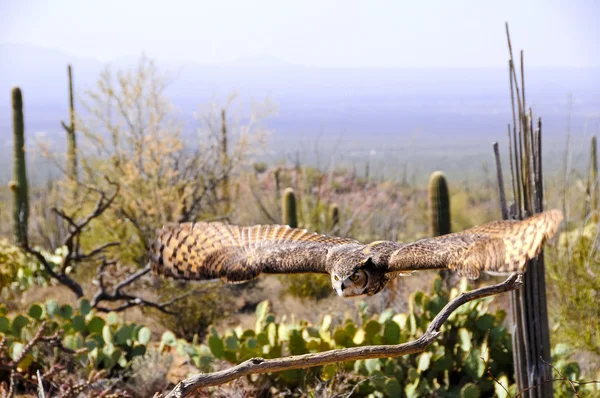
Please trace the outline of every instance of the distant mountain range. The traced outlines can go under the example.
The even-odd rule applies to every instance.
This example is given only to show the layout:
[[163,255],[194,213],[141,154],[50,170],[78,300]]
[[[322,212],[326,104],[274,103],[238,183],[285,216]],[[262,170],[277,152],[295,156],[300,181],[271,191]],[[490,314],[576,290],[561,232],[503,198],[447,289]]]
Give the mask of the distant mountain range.
[[[399,166],[408,162],[421,162],[424,169],[450,167],[454,157],[468,158],[473,153],[489,153],[490,142],[505,139],[507,123],[512,120],[507,67],[501,66],[497,69],[383,69],[324,68],[288,64],[270,55],[266,54],[226,64],[208,65],[189,63],[175,65],[157,59],[158,67],[175,77],[167,92],[192,130],[192,113],[215,97],[223,99],[233,92],[238,92],[241,101],[268,97],[279,106],[279,113],[266,122],[273,131],[267,160],[276,161],[298,151],[303,151],[307,162],[314,162],[315,144],[325,159],[334,149],[342,163],[364,162],[369,157],[402,158],[395,161]],[[45,132],[48,136],[63,140],[60,120],[68,117],[66,64],[73,64],[77,95],[82,96],[85,90],[93,86],[104,64],[96,59],[73,56],[60,51],[28,45],[0,44],[0,136],[6,143],[11,137],[10,89],[17,84],[23,89],[27,131],[31,133]],[[526,96],[535,113],[543,117],[547,146],[564,142],[570,113],[573,136],[583,138],[599,133],[600,113],[600,69],[526,68]],[[127,57],[111,62],[112,69],[135,65],[136,57]],[[387,167],[393,168],[395,163],[386,158]],[[570,109],[568,93],[572,93],[572,104]]]

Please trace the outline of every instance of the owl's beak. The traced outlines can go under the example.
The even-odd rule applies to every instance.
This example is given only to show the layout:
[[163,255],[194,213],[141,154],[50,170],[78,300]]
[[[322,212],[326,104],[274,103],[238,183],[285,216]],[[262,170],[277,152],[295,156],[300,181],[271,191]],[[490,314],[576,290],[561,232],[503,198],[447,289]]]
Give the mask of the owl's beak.
[[346,287],[344,283],[345,282],[341,282],[335,289],[339,297],[345,297],[344,293],[343,293]]

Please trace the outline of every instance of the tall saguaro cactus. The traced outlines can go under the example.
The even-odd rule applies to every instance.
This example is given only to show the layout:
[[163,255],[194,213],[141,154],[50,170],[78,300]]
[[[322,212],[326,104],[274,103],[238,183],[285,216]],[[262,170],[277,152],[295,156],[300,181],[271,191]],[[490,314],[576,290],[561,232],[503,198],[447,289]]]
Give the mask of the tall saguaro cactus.
[[431,236],[438,236],[450,233],[451,229],[450,203],[448,187],[445,175],[440,171],[436,171],[430,175],[428,188],[430,223],[430,232]]
[[73,182],[77,182],[77,150],[75,128],[75,113],[73,87],[72,70],[71,65],[68,65],[69,93],[69,105],[70,123],[68,126],[63,120],[61,123],[67,134],[67,177]]
[[293,228],[298,228],[297,214],[296,201],[295,191],[291,188],[286,188],[283,193],[282,200],[282,220],[284,225],[288,225]]
[[226,126],[226,112],[224,108],[221,111],[221,153],[222,151],[221,160],[224,174],[222,182],[222,199],[225,204],[225,213],[229,213],[230,208],[229,178],[227,170],[229,166],[228,149],[227,124]]
[[590,197],[590,205],[591,219],[593,223],[597,224],[599,219],[598,210],[598,182],[597,145],[597,141],[596,136],[593,136],[591,140],[590,168],[589,172],[588,189],[588,194]]
[[338,226],[339,228],[340,215],[339,211],[339,207],[337,203],[334,203],[330,205],[329,210],[329,217],[330,227],[331,231],[337,231]]
[[13,170],[14,178],[10,185],[10,187],[13,192],[13,230],[16,244],[22,245],[26,243],[27,239],[27,231],[29,210],[28,191],[28,185],[26,169],[23,106],[22,94],[19,87],[15,87],[12,91],[13,125],[14,135],[13,139],[14,143],[14,166]]

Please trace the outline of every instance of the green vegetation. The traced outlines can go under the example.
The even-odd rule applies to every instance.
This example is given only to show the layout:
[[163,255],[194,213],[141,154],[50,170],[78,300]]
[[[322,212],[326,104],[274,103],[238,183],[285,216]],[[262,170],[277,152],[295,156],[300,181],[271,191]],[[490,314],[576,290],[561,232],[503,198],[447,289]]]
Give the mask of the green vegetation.
[[124,375],[126,370],[130,367],[133,359],[145,355],[153,332],[148,327],[120,321],[117,313],[109,313],[106,318],[100,317],[91,307],[89,301],[82,299],[75,308],[69,305],[60,305],[54,300],[48,300],[43,305],[32,304],[26,313],[8,316],[6,307],[0,305],[0,333],[2,337],[0,347],[0,368],[5,369],[15,366],[21,378],[33,384],[35,379],[36,371],[42,369],[48,383],[61,375],[54,383],[64,384],[67,378],[60,369],[70,369],[71,374],[76,374],[84,380],[90,380],[100,370],[107,375]]
[[[151,337],[151,332],[148,328],[141,325],[122,323],[116,313],[109,313],[106,319],[98,316],[87,300],[83,299],[75,309],[68,305],[59,306],[56,301],[48,300],[43,306],[37,305],[31,306],[28,312],[29,317],[22,318],[18,316],[13,319],[12,323],[7,321],[7,328],[6,332],[13,336],[12,344],[22,344],[30,340],[35,332],[42,322],[47,321],[45,330],[51,333],[59,330],[63,331],[62,342],[65,347],[75,351],[82,350],[76,359],[88,369],[97,368],[111,370],[116,367],[127,368],[134,357],[144,355],[146,351],[146,347]],[[43,360],[43,358],[36,358],[34,354],[32,360]],[[13,351],[9,343],[9,353]]]
[[590,224],[582,229],[562,233],[559,238],[559,246],[551,250],[547,251],[548,257],[547,261],[549,284],[552,300],[553,327],[555,341],[566,343],[573,347],[582,349],[600,356],[600,307],[598,303],[600,299],[600,259],[597,254],[598,242],[598,224]]
[[[600,299],[600,259],[598,252],[600,238],[597,220],[598,208],[598,186],[596,137],[592,137],[590,148],[590,166],[587,177],[587,186],[585,191],[576,189],[577,185],[584,186],[584,178],[576,177],[573,172],[567,174],[560,193],[560,198],[567,213],[564,223],[565,227],[558,237],[556,244],[546,250],[546,258],[548,294],[553,299],[549,301],[549,310],[552,342],[565,344],[578,350],[579,355],[587,355],[585,368],[600,369],[600,309],[597,304]],[[589,377],[597,379],[599,375],[592,372]]]
[[[50,276],[43,268],[39,262],[29,254],[24,253],[19,247],[11,244],[6,239],[0,239],[0,281],[0,297],[2,301],[8,303],[19,298],[20,294],[32,287],[39,286],[48,286],[52,280]],[[58,248],[53,254],[42,250],[41,252],[52,269],[56,269],[62,261],[64,254],[64,248]]]

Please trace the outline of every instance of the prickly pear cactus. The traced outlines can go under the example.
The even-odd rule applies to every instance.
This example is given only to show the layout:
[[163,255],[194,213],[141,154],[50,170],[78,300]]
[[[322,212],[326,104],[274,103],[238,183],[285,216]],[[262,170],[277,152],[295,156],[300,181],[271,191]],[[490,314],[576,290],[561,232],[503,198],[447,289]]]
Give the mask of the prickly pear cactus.
[[[49,300],[42,304],[32,304],[27,312],[9,317],[5,307],[0,306],[0,339],[6,337],[8,355],[13,359],[18,357],[20,352],[33,337],[44,323],[45,327],[45,335],[51,335],[60,330],[61,342],[64,347],[75,352],[75,358],[78,364],[83,365],[87,370],[100,369],[127,368],[134,357],[145,355],[147,346],[151,339],[151,332],[148,327],[131,323],[123,323],[117,313],[110,313],[104,318],[98,315],[87,299],[80,299],[75,307],[67,304],[61,305],[56,300]],[[36,346],[24,357],[19,367],[25,371],[32,369],[33,375],[40,366],[48,368],[56,358],[49,354],[45,346]]]

